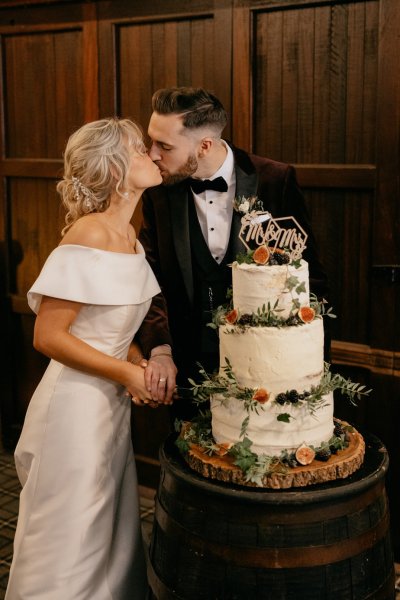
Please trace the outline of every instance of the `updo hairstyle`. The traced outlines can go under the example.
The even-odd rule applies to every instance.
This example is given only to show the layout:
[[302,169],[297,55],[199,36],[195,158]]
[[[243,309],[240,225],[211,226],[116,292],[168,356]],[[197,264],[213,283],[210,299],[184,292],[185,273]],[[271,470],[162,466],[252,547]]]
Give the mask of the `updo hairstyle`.
[[141,129],[131,120],[112,117],[99,120],[85,124],[70,136],[64,152],[64,173],[63,178],[57,185],[57,190],[67,211],[65,219],[66,225],[62,231],[62,236],[80,217],[93,212],[104,212],[110,204],[110,197],[113,192],[117,192],[120,196],[124,196],[124,183],[129,169],[130,157],[129,146],[142,155],[146,152]]

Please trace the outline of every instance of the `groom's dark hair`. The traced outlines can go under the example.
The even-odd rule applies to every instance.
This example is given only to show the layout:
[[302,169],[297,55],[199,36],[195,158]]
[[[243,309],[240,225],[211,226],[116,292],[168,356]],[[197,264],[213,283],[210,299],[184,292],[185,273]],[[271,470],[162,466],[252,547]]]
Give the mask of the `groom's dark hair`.
[[194,129],[204,127],[211,127],[218,130],[219,135],[227,124],[227,114],[222,104],[213,94],[202,88],[180,87],[160,89],[153,94],[152,101],[152,107],[153,111],[163,115],[174,114],[183,115],[182,123],[185,128],[190,129]]

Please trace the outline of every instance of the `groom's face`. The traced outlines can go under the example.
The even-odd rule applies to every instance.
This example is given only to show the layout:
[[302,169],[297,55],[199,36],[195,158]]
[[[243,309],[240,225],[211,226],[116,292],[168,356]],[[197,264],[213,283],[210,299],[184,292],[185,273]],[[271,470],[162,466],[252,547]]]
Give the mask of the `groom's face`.
[[181,115],[173,114],[163,115],[153,111],[148,128],[148,134],[151,140],[151,144],[149,153],[150,157],[160,169],[164,185],[170,185],[179,182],[194,174],[198,168],[197,154],[199,145],[198,135],[195,132],[187,130],[183,127]]

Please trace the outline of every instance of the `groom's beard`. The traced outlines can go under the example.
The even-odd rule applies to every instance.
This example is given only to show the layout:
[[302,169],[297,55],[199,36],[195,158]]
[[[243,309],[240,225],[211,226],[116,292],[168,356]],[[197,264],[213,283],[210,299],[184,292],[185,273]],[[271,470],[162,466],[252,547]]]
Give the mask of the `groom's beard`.
[[193,175],[197,171],[198,167],[198,163],[197,159],[195,155],[190,155],[187,160],[185,164],[174,173],[161,169],[161,173],[163,180],[163,184],[168,186],[173,185],[182,181]]

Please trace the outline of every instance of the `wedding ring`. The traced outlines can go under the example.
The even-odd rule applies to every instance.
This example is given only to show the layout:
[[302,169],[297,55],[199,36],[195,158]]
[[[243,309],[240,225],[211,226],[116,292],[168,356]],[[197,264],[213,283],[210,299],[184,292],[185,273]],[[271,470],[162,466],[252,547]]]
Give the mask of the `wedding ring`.
[[160,382],[162,383],[166,381],[166,378],[160,378],[159,381]]

